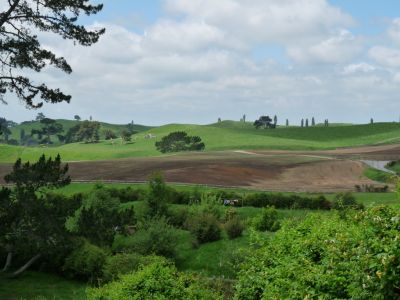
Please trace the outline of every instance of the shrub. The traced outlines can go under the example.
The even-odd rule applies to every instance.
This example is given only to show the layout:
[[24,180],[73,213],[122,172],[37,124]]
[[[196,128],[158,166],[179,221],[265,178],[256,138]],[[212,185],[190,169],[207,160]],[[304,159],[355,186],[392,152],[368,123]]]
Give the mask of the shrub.
[[87,280],[92,283],[98,283],[102,276],[102,272],[103,266],[106,260],[107,254],[103,249],[94,245],[83,239],[80,239],[75,242],[76,247],[67,257],[63,268],[69,276],[79,279]]
[[125,226],[132,225],[135,221],[133,208],[121,209],[121,204],[118,198],[114,197],[109,190],[106,189],[101,186],[97,186],[83,201],[82,206],[75,211],[74,215],[67,219],[66,226],[69,231],[80,235],[86,238],[93,243],[102,246],[110,246],[112,243],[117,230],[124,232]]
[[201,281],[192,276],[179,273],[173,265],[165,262],[159,262],[142,267],[138,272],[122,276],[120,280],[111,283],[96,289],[88,289],[87,294],[88,300],[103,300],[101,299],[114,300],[143,299],[196,299],[221,299],[221,297],[207,287],[200,284]]
[[176,207],[178,208],[171,209],[169,210],[169,214],[168,219],[170,224],[175,227],[178,228],[184,228],[186,221],[189,215],[189,209],[186,207]]
[[332,208],[339,210],[349,209],[361,209],[365,207],[363,205],[358,203],[355,198],[353,194],[349,192],[345,192],[347,193],[340,193],[336,195],[334,199],[332,204]]
[[200,244],[219,240],[221,237],[221,232],[220,225],[217,218],[213,214],[207,213],[203,213],[191,216],[186,223],[186,226],[191,233],[196,239]]
[[167,207],[168,197],[168,189],[165,183],[164,176],[160,172],[156,172],[149,176],[148,191],[145,197],[146,213],[146,217],[152,218],[158,216],[163,216],[167,215],[168,205]]
[[224,227],[228,235],[229,239],[234,239],[238,237],[242,236],[243,230],[244,230],[244,226],[239,217],[236,216],[232,218],[225,223]]
[[176,254],[176,248],[179,234],[178,231],[168,224],[165,218],[161,218],[157,219],[152,219],[144,221],[138,225],[137,230],[132,236],[127,236],[117,235],[113,244],[113,250],[117,252],[136,252],[145,255],[154,254],[171,258],[174,258]]
[[400,266],[400,247],[399,243],[400,209],[384,206],[372,208],[366,211],[350,211],[347,219],[342,219],[338,215],[310,214],[301,223],[291,222],[286,222],[280,230],[258,249],[254,249],[242,266],[236,286],[236,292],[235,299],[400,299],[400,278],[399,274]]
[[255,193],[249,194],[243,199],[243,205],[245,206],[260,207],[273,206],[280,209],[317,209],[328,210],[331,208],[331,204],[324,196],[320,196],[316,198],[308,197],[302,197],[298,195],[289,195],[266,193]]
[[280,224],[278,220],[278,214],[277,210],[273,207],[268,207],[264,208],[261,214],[253,218],[252,223],[255,229],[259,231],[271,231],[273,232],[278,230],[280,226]]
[[108,282],[113,281],[119,279],[123,275],[125,275],[137,271],[141,266],[145,266],[153,263],[160,262],[166,262],[165,258],[157,256],[144,256],[140,254],[136,253],[120,253],[113,256],[107,257],[102,270],[103,276],[103,282]]
[[145,191],[142,189],[133,189],[132,187],[122,188],[115,188],[109,187],[107,189],[113,197],[115,197],[119,199],[121,203],[125,203],[130,202],[143,200],[145,196]]

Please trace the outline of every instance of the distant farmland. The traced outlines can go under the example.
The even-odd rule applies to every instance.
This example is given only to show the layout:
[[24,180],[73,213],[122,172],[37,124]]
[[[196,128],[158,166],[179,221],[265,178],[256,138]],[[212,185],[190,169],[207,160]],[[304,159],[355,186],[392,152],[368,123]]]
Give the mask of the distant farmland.
[[[154,143],[172,131],[185,131],[190,135],[200,136],[205,143],[207,151],[234,150],[260,150],[264,149],[297,150],[319,150],[382,144],[388,144],[400,142],[400,123],[378,123],[371,125],[332,125],[328,127],[322,127],[318,126],[305,128],[295,127],[280,127],[276,129],[263,130],[263,129],[256,130],[251,123],[244,123],[229,121],[225,121],[220,123],[208,125],[184,125],[172,124],[154,128],[137,125],[141,132],[135,135],[132,143],[124,144],[118,139],[113,143],[104,140],[96,144],[89,144],[79,143],[46,147],[27,147],[0,145],[0,163],[14,162],[19,156],[24,160],[36,160],[42,153],[53,156],[59,153],[64,161],[106,160],[133,157],[148,157],[161,155],[155,148]],[[123,125],[103,124],[102,129],[112,129],[118,132],[122,130]],[[156,139],[145,139],[145,135],[149,133],[155,135]],[[35,125],[22,125],[27,132]],[[21,127],[15,127],[12,134],[16,136]],[[72,126],[73,121],[65,121],[64,127]]]

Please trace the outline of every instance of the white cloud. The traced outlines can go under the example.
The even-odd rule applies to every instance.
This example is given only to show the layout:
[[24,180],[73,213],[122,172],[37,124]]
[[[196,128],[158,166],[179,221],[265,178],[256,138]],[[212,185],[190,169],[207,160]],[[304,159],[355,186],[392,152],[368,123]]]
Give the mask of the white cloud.
[[400,18],[397,18],[392,21],[391,25],[388,30],[388,35],[392,40],[398,44],[400,44]]
[[347,30],[342,29],[337,34],[321,41],[315,44],[290,46],[287,51],[290,58],[297,62],[306,63],[343,63],[352,59],[359,53],[362,51],[361,41],[358,39]]
[[350,64],[344,67],[342,73],[346,75],[357,73],[367,73],[372,72],[376,70],[376,67],[375,67],[370,64],[363,62],[361,63],[356,63]]
[[400,50],[392,48],[381,46],[373,46],[369,51],[369,56],[377,62],[382,65],[389,68],[393,68],[400,67]]
[[255,0],[251,1],[239,0],[193,0],[189,1],[183,0],[166,0],[166,7],[170,12],[183,14],[187,19],[204,21],[212,25],[223,28],[230,34],[250,42],[275,42],[290,43],[294,40],[319,37],[337,27],[347,27],[353,25],[354,22],[351,16],[332,6],[326,0],[287,0],[273,1]]
[[[169,13],[145,28],[144,33],[135,33],[120,25],[105,23],[95,23],[94,27],[106,26],[107,31],[98,44],[88,48],[76,47],[67,41],[56,39],[50,34],[41,35],[43,43],[58,54],[66,57],[75,71],[70,77],[51,70],[36,76],[37,81],[45,80],[52,86],[59,87],[74,96],[71,105],[46,105],[43,111],[53,117],[71,117],[75,114],[113,122],[126,123],[133,119],[138,123],[159,124],[174,122],[202,123],[216,121],[218,117],[239,119],[245,113],[252,119],[261,113],[278,114],[281,119],[288,117],[294,122],[304,116],[306,111],[321,119],[334,116],[340,121],[363,120],[366,114],[370,117],[372,107],[376,105],[372,112],[388,115],[388,111],[396,111],[392,96],[399,93],[398,81],[400,76],[381,70],[380,64],[390,69],[400,65],[400,52],[394,48],[375,46],[368,52],[363,45],[365,39],[352,33],[348,28],[355,23],[351,16],[323,0],[212,0],[166,0],[166,7]],[[285,62],[274,61],[273,56],[255,60],[252,51],[260,45],[267,47],[277,45]],[[18,118],[16,106],[10,105],[6,110],[11,114],[10,118]],[[368,58],[372,58],[377,64],[369,62]]]

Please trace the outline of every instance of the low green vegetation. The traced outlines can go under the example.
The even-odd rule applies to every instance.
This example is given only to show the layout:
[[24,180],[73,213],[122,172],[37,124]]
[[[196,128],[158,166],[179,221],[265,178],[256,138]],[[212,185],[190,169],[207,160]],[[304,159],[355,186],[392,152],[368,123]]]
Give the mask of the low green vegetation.
[[388,163],[386,167],[391,170],[397,173],[398,174],[400,174],[400,161],[392,161]]
[[393,182],[393,174],[379,170],[372,168],[367,168],[364,172],[364,176],[372,180],[379,182],[386,183],[390,183],[392,180]]
[[[26,297],[30,299],[40,295],[50,299],[61,299],[75,279],[81,283],[72,294],[78,300],[85,285],[87,299],[150,299],[156,296],[162,299],[274,299],[294,299],[311,297],[340,298],[353,298],[366,283],[362,300],[376,296],[394,298],[399,295],[397,274],[399,266],[398,259],[399,205],[365,207],[356,200],[361,197],[371,205],[373,197],[385,195],[387,203],[392,203],[395,194],[361,193],[356,197],[350,193],[325,195],[261,192],[255,191],[167,186],[161,173],[152,174],[146,186],[108,185],[84,185],[68,186],[69,178],[58,157],[54,160],[42,158],[35,164],[22,164],[18,160],[7,180],[15,184],[13,188],[1,188],[0,194],[0,255],[6,261],[0,287],[12,277],[15,282],[29,281],[30,273],[38,278],[38,283]],[[26,270],[40,270],[52,274],[63,274],[66,280],[59,282],[60,292],[49,290],[44,293],[45,284],[40,286],[42,273],[31,273]],[[1,290],[6,299],[26,294],[12,291],[8,287]]]
[[[124,143],[120,140],[112,141],[105,141],[103,135],[100,136],[100,142],[95,144],[76,143],[52,147],[27,147],[4,145],[0,145],[0,162],[14,162],[19,156],[24,160],[33,160],[42,154],[54,156],[59,153],[66,161],[89,160],[100,160],[133,157],[144,157],[160,155],[154,144],[172,132],[183,131],[190,136],[200,136],[208,151],[256,149],[314,150],[388,143],[399,142],[400,124],[396,123],[378,123],[370,125],[352,125],[321,127],[317,126],[308,128],[294,127],[279,127],[273,130],[257,130],[249,123],[224,121],[220,123],[209,125],[181,125],[173,124],[149,129],[143,132],[144,128],[140,128],[131,143]],[[119,132],[123,130],[119,127]]]
[[27,299],[32,300],[42,300],[46,299],[51,300],[86,300],[86,292],[87,284],[84,282],[69,280],[59,276],[48,273],[29,271],[17,280],[8,278],[4,276],[0,275],[0,299],[5,300]]
[[309,215],[302,223],[285,222],[280,230],[259,248],[247,257],[240,270],[236,290],[235,299],[398,299],[400,295],[400,278],[398,274],[400,267],[400,244],[399,240],[400,222],[399,208],[377,207],[364,211],[356,211],[348,210],[342,214],[329,215],[329,219],[322,215],[316,214]]

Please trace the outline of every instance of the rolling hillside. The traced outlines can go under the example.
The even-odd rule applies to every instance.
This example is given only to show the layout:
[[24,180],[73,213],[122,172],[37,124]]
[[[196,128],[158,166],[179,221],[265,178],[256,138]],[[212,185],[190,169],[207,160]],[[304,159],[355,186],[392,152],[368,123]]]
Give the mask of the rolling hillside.
[[[0,145],[0,162],[13,162],[18,156],[25,160],[35,160],[40,154],[55,155],[59,152],[63,159],[68,161],[87,160],[99,160],[132,157],[154,156],[159,155],[154,146],[155,141],[173,131],[186,131],[190,135],[199,135],[206,144],[206,151],[245,149],[275,149],[298,150],[317,150],[391,143],[400,143],[400,123],[379,123],[371,125],[341,125],[326,127],[311,127],[307,128],[291,127],[283,127],[273,130],[257,130],[249,123],[245,124],[231,121],[225,121],[221,123],[208,125],[191,125],[171,124],[143,131],[136,135],[134,141],[129,144],[123,144],[119,140],[113,144],[109,141],[102,141],[97,144],[87,144],[79,143],[45,148],[41,147],[24,147]],[[145,139],[144,137],[148,132],[155,135],[157,139]],[[116,131],[119,127],[111,127]]]
[[[30,134],[32,129],[41,129],[41,124],[37,121],[30,122],[25,122],[11,128],[12,133],[10,138],[18,140],[20,139],[20,134],[21,128],[25,130],[26,134]],[[103,138],[102,131],[108,129],[112,130],[118,134],[124,129],[126,128],[126,125],[119,125],[100,122],[101,126],[100,133]],[[64,134],[72,127],[79,123],[72,120],[58,119],[57,122],[63,125],[64,130]],[[140,132],[148,130],[152,128],[151,126],[137,125],[136,124],[132,126],[134,130]]]

